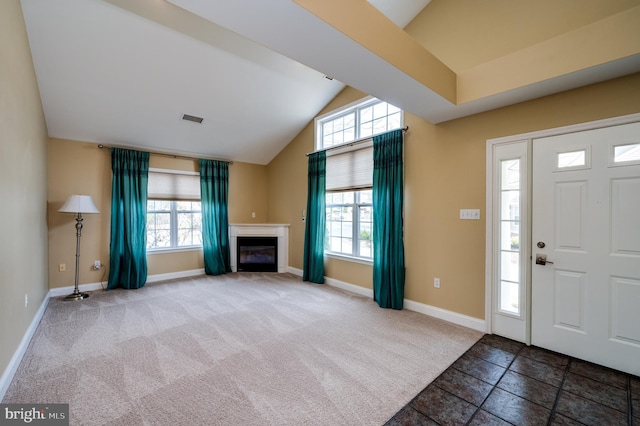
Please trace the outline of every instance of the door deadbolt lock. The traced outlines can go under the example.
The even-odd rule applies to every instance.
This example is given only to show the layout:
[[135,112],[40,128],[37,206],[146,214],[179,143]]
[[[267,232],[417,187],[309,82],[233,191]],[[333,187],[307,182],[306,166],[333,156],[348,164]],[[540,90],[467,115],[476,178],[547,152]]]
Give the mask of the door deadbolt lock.
[[549,261],[547,259],[547,255],[538,253],[537,255],[536,253],[536,264],[545,266],[547,263],[552,264],[555,262]]
[[546,245],[543,241],[539,241],[537,244],[537,247],[540,248],[544,248]]

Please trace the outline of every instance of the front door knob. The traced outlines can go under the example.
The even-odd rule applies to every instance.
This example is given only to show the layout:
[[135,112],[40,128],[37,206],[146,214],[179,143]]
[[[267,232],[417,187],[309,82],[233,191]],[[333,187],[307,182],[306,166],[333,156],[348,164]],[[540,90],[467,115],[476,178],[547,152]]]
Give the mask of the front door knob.
[[538,253],[537,255],[536,253],[536,264],[545,266],[547,263],[552,264],[555,262],[549,261],[547,259],[547,255]]

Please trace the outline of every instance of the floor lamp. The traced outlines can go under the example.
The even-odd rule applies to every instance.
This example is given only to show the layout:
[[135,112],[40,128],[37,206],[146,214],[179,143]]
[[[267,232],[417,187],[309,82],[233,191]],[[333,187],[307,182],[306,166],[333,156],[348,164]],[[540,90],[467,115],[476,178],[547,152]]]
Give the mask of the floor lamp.
[[70,195],[66,202],[58,211],[64,213],[72,213],[76,215],[76,224],[75,224],[77,240],[76,241],[76,254],[75,277],[75,285],[73,293],[65,297],[64,300],[81,300],[89,297],[89,293],[81,293],[78,286],[79,276],[80,243],[83,218],[81,214],[99,213],[91,197],[87,195]]

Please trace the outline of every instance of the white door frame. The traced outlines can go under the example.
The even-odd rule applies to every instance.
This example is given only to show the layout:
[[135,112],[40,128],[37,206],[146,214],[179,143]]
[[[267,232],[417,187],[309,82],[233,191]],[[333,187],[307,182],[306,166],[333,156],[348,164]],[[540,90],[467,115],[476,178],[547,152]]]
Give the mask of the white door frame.
[[[532,140],[538,138],[565,134],[631,123],[640,121],[640,113],[628,115],[578,124],[492,139],[486,140],[486,207],[485,260],[485,318],[486,332],[491,334],[493,330],[494,296],[493,292],[494,274],[494,248],[497,243],[493,241],[494,231],[494,192],[493,169],[498,166],[493,162],[493,153],[495,146],[527,140],[529,145],[529,152],[531,148]],[[526,215],[525,221],[528,225],[525,231],[530,237],[531,231],[531,202],[526,211],[520,211],[521,216]],[[530,306],[525,306],[526,311],[525,315],[528,329],[526,343],[530,345],[530,331],[531,325]],[[526,300],[531,301],[530,289],[531,289],[530,275],[524,275],[527,281],[525,287],[529,294],[526,295]],[[531,173],[529,172],[527,177],[528,181],[524,184],[527,188],[531,188]],[[529,155],[529,163],[527,167],[531,172],[531,159]],[[529,202],[531,199],[531,193],[529,192]]]

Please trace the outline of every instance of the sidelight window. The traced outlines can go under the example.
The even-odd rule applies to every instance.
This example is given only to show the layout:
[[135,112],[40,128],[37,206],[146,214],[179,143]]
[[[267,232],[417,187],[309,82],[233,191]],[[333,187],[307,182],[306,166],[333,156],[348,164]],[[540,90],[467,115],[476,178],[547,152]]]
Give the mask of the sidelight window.
[[499,232],[500,250],[499,263],[500,280],[499,291],[499,310],[519,315],[520,309],[519,302],[520,297],[521,277],[520,255],[521,251],[520,236],[521,236],[520,211],[520,159],[501,160],[500,173],[500,189]]

